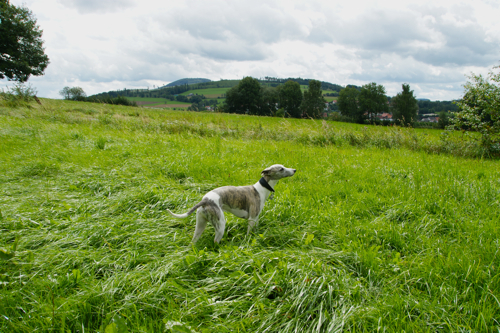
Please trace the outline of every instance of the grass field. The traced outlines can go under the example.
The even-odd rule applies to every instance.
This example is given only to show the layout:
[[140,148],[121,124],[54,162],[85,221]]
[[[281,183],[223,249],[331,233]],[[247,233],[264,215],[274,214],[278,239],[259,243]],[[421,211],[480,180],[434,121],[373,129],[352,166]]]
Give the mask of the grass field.
[[[198,89],[190,90],[180,94],[186,96],[192,93],[194,94],[203,95],[209,99],[219,99],[220,104],[221,103],[226,100],[221,98],[231,88],[208,88],[206,89]],[[162,98],[158,98],[150,97],[152,98],[131,97],[127,97],[128,100],[139,102],[155,102],[147,105],[148,106],[168,105],[173,104],[185,104],[181,102],[172,101]],[[337,97],[333,97],[325,96],[325,100],[329,102],[337,99]],[[308,86],[302,85],[300,90],[304,91],[308,89]],[[327,93],[332,91],[323,91],[323,93]],[[191,104],[185,103],[187,107]]]
[[188,108],[191,104],[192,103],[188,103],[176,101],[172,101],[168,99],[162,98],[147,97],[143,98],[139,97],[126,97],[131,101],[135,101],[138,105],[148,107],[173,107],[171,108],[183,107]]
[[[390,127],[376,127],[320,121],[157,110],[119,106],[42,99],[43,107],[14,108],[0,107],[0,332],[409,332],[498,332],[500,313],[499,225],[500,209],[500,161],[482,159],[479,146],[458,133]],[[206,192],[218,186],[254,184],[264,168],[277,162],[298,170],[295,176],[277,183],[275,199],[266,203],[257,232],[246,238],[247,222],[228,214],[226,233],[220,245],[213,243],[214,231],[209,225],[197,245],[189,244],[194,230],[194,216],[179,221],[166,214],[167,208],[179,213],[191,208]]]
[[194,94],[203,95],[208,98],[211,99],[215,99],[219,97],[221,97],[231,88],[211,88],[207,89],[200,89],[190,90],[181,94],[182,95],[186,95],[186,96],[192,93]]

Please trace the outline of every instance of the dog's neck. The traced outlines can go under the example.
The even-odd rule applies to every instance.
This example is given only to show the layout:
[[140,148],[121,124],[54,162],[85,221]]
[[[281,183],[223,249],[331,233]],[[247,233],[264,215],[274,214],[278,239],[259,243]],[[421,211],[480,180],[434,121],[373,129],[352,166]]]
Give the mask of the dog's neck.
[[274,187],[275,183],[273,186],[269,184],[267,180],[263,177],[259,180],[259,184],[266,189],[271,192],[274,192]]
[[262,177],[265,181],[270,187],[273,191],[270,190],[261,184],[261,183],[260,179],[254,186],[260,193],[262,193],[264,201],[266,201],[271,194],[271,199],[273,198],[274,188],[278,181],[279,180],[273,180],[268,177],[264,176],[265,177]]
[[275,185],[277,184],[278,180],[272,179],[270,179],[270,177],[265,175],[265,176],[261,177],[270,185],[270,187],[274,190]]

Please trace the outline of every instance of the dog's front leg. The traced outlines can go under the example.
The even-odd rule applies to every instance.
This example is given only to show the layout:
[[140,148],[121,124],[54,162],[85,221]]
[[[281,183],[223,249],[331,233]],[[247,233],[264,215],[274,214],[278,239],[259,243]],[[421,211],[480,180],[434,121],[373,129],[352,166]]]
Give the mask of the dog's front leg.
[[247,237],[253,229],[254,227],[258,227],[258,217],[254,218],[248,219],[248,222]]

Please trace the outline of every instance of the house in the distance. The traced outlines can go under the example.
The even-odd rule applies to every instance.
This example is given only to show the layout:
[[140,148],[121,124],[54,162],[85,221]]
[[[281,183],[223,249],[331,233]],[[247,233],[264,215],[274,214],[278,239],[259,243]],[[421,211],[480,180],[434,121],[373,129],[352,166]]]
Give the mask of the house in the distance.
[[380,114],[377,114],[375,117],[380,120],[381,120],[393,121],[393,118],[391,113],[384,113]]
[[438,115],[434,113],[429,113],[431,114],[424,114],[422,117],[421,122],[426,122],[437,123],[439,121],[439,117]]

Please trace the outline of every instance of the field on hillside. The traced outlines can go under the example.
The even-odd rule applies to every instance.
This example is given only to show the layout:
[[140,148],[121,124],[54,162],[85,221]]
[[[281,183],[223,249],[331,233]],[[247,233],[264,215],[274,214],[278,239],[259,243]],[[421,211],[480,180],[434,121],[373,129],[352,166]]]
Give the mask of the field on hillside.
[[[231,88],[226,87],[224,88],[217,88],[195,89],[190,90],[180,94],[186,96],[193,94],[204,95],[208,99],[219,99],[219,103],[225,101],[224,94]],[[126,97],[132,101],[136,101],[140,106],[145,106],[168,107],[172,104],[183,104],[182,102],[172,101],[164,98],[146,97],[143,98],[139,97]],[[324,96],[325,100],[329,102],[337,99],[337,97]],[[304,91],[308,89],[308,85],[301,85],[301,90]],[[331,90],[323,90],[323,93],[327,93],[332,92]],[[191,105],[188,103],[184,103],[188,106]]]
[[[377,127],[321,121],[159,110],[68,101],[42,99],[43,107],[33,103],[29,108],[10,108],[0,105],[0,332],[430,332],[498,332],[500,313],[500,161],[483,159],[478,144],[459,133],[392,127]],[[274,199],[266,203],[256,232],[246,238],[247,222],[227,213],[226,233],[219,245],[213,243],[214,229],[209,225],[196,245],[191,244],[196,218],[174,219],[165,210],[183,213],[199,201],[206,192],[218,186],[255,184],[264,168],[276,163],[297,169],[296,175],[278,182]]]
[[190,106],[192,104],[183,102],[176,101],[172,101],[168,99],[163,98],[145,97],[144,98],[140,97],[127,97],[130,101],[134,101],[139,105],[137,106],[150,107],[182,108],[186,108]]
[[215,99],[219,97],[221,97],[231,88],[210,88],[206,89],[198,89],[190,90],[181,94],[182,95],[186,95],[186,96],[192,93],[194,94],[203,95],[208,98],[211,99]]

